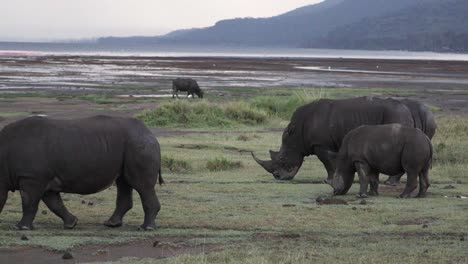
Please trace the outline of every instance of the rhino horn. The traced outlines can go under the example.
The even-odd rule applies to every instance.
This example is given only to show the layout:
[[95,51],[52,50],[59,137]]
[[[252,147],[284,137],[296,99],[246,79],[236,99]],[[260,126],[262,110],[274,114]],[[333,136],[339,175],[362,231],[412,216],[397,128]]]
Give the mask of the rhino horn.
[[269,150],[270,156],[272,160],[276,160],[279,153],[280,152],[272,151],[274,150]]
[[273,166],[273,162],[271,161],[263,161],[259,159],[251,152],[251,154],[255,161],[260,165],[267,171],[270,173],[273,173],[274,169]]

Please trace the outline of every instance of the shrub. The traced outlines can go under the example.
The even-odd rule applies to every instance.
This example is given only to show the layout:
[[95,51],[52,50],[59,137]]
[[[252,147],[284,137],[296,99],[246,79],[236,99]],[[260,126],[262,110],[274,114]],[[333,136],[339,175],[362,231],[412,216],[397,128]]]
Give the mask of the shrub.
[[216,158],[213,160],[209,160],[206,165],[207,169],[211,171],[218,171],[231,170],[237,168],[242,168],[243,166],[241,162],[239,161],[235,161],[235,162],[227,160],[226,158]]
[[161,162],[162,164],[162,168],[165,169],[169,170],[171,172],[178,173],[182,173],[186,172],[191,171],[192,168],[189,162],[186,161],[173,158],[172,157],[162,156]]
[[249,103],[251,106],[267,112],[269,115],[277,117],[284,119],[289,119],[297,108],[301,106],[322,98],[327,97],[322,92],[321,88],[319,91],[313,90],[304,90],[295,92],[291,95],[286,97],[284,96],[267,96],[257,97],[250,100]]
[[203,102],[189,102],[176,100],[178,101],[162,104],[159,108],[152,110],[145,110],[135,116],[149,126],[170,127],[198,128],[211,127],[230,127],[242,125],[251,125],[264,123],[267,119],[266,113],[250,107],[241,103],[234,103],[223,105],[210,104]]
[[263,111],[253,108],[247,104],[241,103],[232,104],[228,105],[225,109],[226,116],[231,119],[239,123],[244,124],[251,125],[255,125],[264,123],[267,119],[267,114]]

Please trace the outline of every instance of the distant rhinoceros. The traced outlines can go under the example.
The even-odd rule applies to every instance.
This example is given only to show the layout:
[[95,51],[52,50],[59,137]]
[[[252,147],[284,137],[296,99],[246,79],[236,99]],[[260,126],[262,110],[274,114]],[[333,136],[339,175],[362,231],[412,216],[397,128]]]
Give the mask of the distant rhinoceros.
[[181,91],[185,91],[187,92],[187,96],[192,95],[192,99],[193,98],[195,93],[199,98],[203,98],[203,92],[196,81],[192,79],[188,78],[178,78],[174,80],[173,80],[172,84],[173,94],[173,98],[177,97],[178,99],[178,92]]
[[378,195],[378,177],[379,173],[390,175],[400,174],[406,172],[407,176],[407,180],[406,187],[400,197],[406,198],[410,197],[411,192],[418,186],[418,176],[419,178],[419,190],[418,197],[424,197],[429,186],[428,172],[431,166],[433,153],[432,146],[430,139],[419,129],[403,126],[399,124],[385,124],[387,125],[367,126],[362,126],[351,131],[345,137],[336,159],[336,170],[334,174],[333,181],[334,194],[339,195],[346,194],[353,183],[355,172],[359,174],[360,188],[358,196],[362,198],[367,197],[367,190],[370,182],[370,195]]
[[[305,156],[316,155],[326,168],[328,176],[326,182],[331,184],[332,179],[335,168],[335,159],[329,153],[337,152],[341,146],[344,136],[350,131],[362,125],[375,125],[397,123],[410,127],[416,127],[422,129],[430,138],[434,135],[436,127],[432,113],[421,103],[411,100],[399,100],[374,97],[360,97],[336,100],[330,99],[322,99],[300,107],[294,113],[282,136],[282,142],[279,152],[270,151],[271,161],[261,161],[252,154],[253,158],[266,170],[279,180],[292,180],[300,168]],[[402,174],[398,174],[392,182],[397,183]]]
[[59,193],[92,194],[105,189],[115,181],[117,186],[117,197],[116,208],[113,214],[104,224],[110,227],[122,226],[122,219],[126,212],[132,208],[132,192],[134,188],[140,195],[145,215],[142,229],[149,230],[156,228],[155,218],[161,207],[155,192],[156,181],[162,184],[160,148],[159,143],[151,132],[143,123],[133,118],[125,118],[101,116],[72,120],[56,120],[43,117],[31,117],[9,124],[0,131],[0,213],[6,201],[8,191],[20,190],[22,202],[23,217],[16,226],[17,229],[32,229],[34,219],[41,199],[50,210],[63,220],[65,228],[73,228],[77,223],[77,218],[66,209]]

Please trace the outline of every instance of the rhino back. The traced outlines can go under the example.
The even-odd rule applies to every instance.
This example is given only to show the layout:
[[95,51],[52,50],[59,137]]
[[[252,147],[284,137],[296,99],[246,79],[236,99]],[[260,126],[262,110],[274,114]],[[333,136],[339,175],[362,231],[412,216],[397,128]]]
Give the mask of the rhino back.
[[350,132],[345,138],[343,142],[343,149],[346,144],[347,156],[352,162],[362,161],[368,164],[373,168],[384,174],[391,175],[395,175],[404,171],[405,165],[412,164],[419,166],[426,163],[427,157],[432,155],[430,149],[430,142],[424,133],[418,129],[403,126],[399,124],[385,124],[387,125],[367,126],[362,126]]
[[7,152],[7,164],[9,172],[18,178],[33,178],[45,184],[55,179],[60,183],[61,191],[80,193],[91,193],[96,192],[110,184],[121,172],[128,141],[132,131],[141,127],[132,127],[130,119],[99,116],[75,120],[55,120],[39,117],[28,118],[17,122],[5,127],[0,136],[0,142],[6,146]]
[[412,126],[413,122],[409,111],[403,104],[396,100],[365,97],[337,100],[323,99],[312,103],[298,109],[291,120],[297,123],[303,123],[303,131],[305,144],[311,149],[316,145],[324,146],[335,152],[340,148],[344,137],[352,130],[362,125],[375,125],[391,123],[399,123],[405,125]]
[[414,127],[421,129],[431,140],[435,134],[436,128],[436,124],[433,112],[427,107],[423,104],[417,101],[408,99],[400,100],[410,110],[414,123]]
[[178,78],[174,80],[173,81],[173,86],[174,86],[181,91],[197,90],[197,87],[199,91],[199,87],[198,84],[195,80],[188,78]]

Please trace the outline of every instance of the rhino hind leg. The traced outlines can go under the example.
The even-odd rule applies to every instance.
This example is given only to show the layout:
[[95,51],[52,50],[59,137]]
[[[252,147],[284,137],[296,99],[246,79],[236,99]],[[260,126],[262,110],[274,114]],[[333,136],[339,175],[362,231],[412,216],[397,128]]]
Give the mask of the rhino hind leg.
[[156,183],[158,175],[158,171],[154,171],[150,168],[140,169],[128,168],[130,169],[124,173],[126,173],[125,178],[132,188],[136,190],[140,196],[142,205],[144,212],[144,223],[139,227],[143,230],[152,230],[156,229],[155,219],[160,209],[160,203],[156,195],[155,188]]
[[430,184],[429,185],[428,169],[424,169],[419,175],[419,192],[417,196],[417,197],[421,198],[426,197],[426,193],[428,188],[429,188]]
[[407,172],[407,181],[406,186],[404,190],[400,195],[399,197],[402,198],[409,198],[411,197],[411,193],[417,188],[418,184],[418,173],[411,173]]
[[63,220],[65,229],[73,229],[76,225],[78,221],[77,217],[70,213],[65,206],[61,198],[60,193],[56,192],[47,192],[43,195],[42,199],[43,201],[46,205],[52,212]]
[[144,223],[139,227],[143,230],[153,230],[157,228],[155,221],[156,216],[160,209],[160,203],[157,197],[153,186],[149,186],[145,188],[136,189],[140,196],[145,216],[144,217]]
[[110,227],[118,227],[122,226],[123,220],[124,215],[133,207],[133,201],[132,196],[133,188],[127,183],[123,177],[119,177],[116,181],[117,188],[117,192],[116,207],[112,215],[109,219],[104,222],[104,225]]

